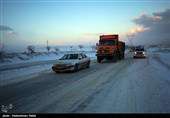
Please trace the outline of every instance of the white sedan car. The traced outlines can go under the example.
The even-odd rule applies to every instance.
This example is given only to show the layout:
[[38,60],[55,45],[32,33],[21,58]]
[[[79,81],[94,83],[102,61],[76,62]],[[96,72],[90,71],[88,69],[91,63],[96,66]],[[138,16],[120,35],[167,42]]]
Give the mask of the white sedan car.
[[68,53],[70,54],[66,54],[58,60],[57,61],[52,67],[52,70],[56,72],[72,71],[77,71],[82,68],[89,68],[90,66],[90,58],[85,55],[86,54],[80,53]]

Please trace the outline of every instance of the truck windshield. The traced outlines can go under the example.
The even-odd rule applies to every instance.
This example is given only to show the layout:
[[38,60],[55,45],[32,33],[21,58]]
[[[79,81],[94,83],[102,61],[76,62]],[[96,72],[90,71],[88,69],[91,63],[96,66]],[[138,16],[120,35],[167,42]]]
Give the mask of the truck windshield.
[[117,43],[113,40],[102,40],[98,43],[101,45],[115,45]]

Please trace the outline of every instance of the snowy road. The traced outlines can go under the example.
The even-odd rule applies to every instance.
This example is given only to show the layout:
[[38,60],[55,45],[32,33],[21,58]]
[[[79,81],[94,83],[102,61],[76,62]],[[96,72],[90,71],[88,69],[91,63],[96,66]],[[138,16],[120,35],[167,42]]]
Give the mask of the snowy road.
[[116,63],[106,62],[101,64],[93,63],[89,69],[82,70],[76,73],[64,73],[56,74],[50,70],[42,73],[42,74],[34,78],[10,85],[7,85],[0,89],[0,95],[1,93],[0,102],[1,105],[7,105],[12,104],[13,108],[8,112],[28,112],[35,113],[33,112],[48,113],[83,113],[95,113],[93,112],[102,113],[125,112],[170,112],[170,70],[153,55],[149,55],[148,59],[133,59],[130,55],[124,60],[120,61]]

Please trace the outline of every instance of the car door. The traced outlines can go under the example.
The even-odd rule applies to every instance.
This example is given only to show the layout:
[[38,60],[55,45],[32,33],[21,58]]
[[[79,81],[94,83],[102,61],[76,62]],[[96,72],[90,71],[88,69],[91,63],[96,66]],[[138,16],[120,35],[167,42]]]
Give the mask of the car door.
[[86,67],[88,63],[88,61],[89,61],[87,56],[84,54],[82,54],[83,60],[82,58],[83,67]]
[[78,59],[79,67],[82,68],[83,68],[83,56],[80,54],[78,54],[78,57],[79,61]]
[[87,57],[85,54],[87,64],[91,63],[90,62],[90,57]]

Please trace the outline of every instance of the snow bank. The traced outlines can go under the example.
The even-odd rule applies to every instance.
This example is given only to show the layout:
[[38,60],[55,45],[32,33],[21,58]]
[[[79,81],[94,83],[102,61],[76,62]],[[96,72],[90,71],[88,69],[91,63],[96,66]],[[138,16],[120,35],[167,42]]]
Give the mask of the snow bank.
[[170,66],[170,47],[153,47],[155,48],[150,48],[148,49],[149,53],[160,55],[159,56],[160,61],[161,61],[166,64]]
[[[31,66],[19,68],[18,67],[15,69],[10,70],[8,69],[0,72],[0,83],[1,85],[5,85],[11,83],[13,83],[25,80],[33,77],[37,75],[43,71],[50,70],[52,66],[52,63],[40,64],[36,64],[38,65],[33,64],[33,62],[47,61],[54,60],[61,58],[64,54],[72,51],[74,52],[74,50],[69,50],[71,49],[62,48],[64,49],[57,52],[55,52],[53,51],[48,53],[46,52],[37,52],[33,54],[21,53],[13,53],[5,54],[5,55],[3,59],[4,60],[0,60],[0,68],[7,67],[5,66],[9,67],[19,65],[28,64],[30,65],[31,63]],[[95,52],[87,48],[86,50],[75,50],[75,51],[79,51],[84,52],[87,56],[91,58],[91,60],[92,60],[96,59]]]
[[[49,53],[46,51],[45,47],[39,47],[35,49],[36,53],[30,54],[27,53],[27,52],[9,53],[5,53],[1,56],[0,61],[0,66],[15,64],[23,63],[28,62],[43,61],[54,60],[58,59],[64,55],[66,53],[72,51],[79,51],[83,52],[92,59],[93,59],[97,58],[95,56],[95,49],[90,46],[84,46],[81,48],[78,46],[59,46],[57,47],[52,47]],[[59,50],[57,52],[55,49],[56,48]]]
[[35,66],[24,68],[11,70],[3,71],[0,72],[0,82],[1,80],[0,84],[1,86],[6,85],[12,83],[19,82],[25,80],[26,80],[33,77],[38,75],[43,71],[50,70],[52,65],[53,64],[48,64],[44,65],[41,65]]
[[159,53],[160,60],[164,62],[170,66],[170,53]]
[[7,56],[0,61],[0,66],[15,64],[30,62],[40,61],[53,60],[60,58],[60,57],[64,55],[61,53],[57,53],[53,52],[47,53],[43,52],[39,52],[31,55],[29,55],[25,53],[17,53],[7,54]]

